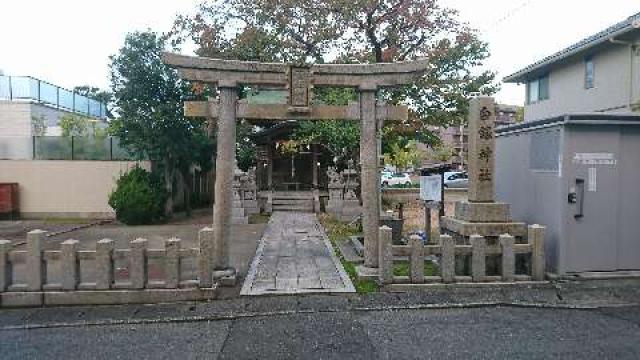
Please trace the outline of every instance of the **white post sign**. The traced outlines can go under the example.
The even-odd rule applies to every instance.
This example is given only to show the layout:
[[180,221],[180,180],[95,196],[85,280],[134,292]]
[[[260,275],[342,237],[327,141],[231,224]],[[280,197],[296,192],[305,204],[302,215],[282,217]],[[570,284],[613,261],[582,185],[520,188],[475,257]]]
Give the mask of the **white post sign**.
[[420,176],[420,196],[421,200],[430,201],[440,201],[441,199],[442,184],[441,181],[442,179],[440,175],[435,175],[431,176]]

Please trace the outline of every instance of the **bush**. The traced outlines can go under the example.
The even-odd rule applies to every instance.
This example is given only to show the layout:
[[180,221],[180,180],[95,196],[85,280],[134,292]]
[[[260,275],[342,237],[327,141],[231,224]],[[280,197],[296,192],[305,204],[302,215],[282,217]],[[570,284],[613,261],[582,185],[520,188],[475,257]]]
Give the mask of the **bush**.
[[418,183],[413,183],[409,184],[397,184],[389,186],[388,188],[397,189],[407,189],[416,188],[420,188],[420,184]]
[[136,167],[120,177],[117,182],[116,190],[109,195],[109,205],[115,210],[117,219],[123,223],[129,225],[139,225],[156,223],[164,219],[164,205],[166,198],[166,193],[161,180],[151,174],[142,168]]

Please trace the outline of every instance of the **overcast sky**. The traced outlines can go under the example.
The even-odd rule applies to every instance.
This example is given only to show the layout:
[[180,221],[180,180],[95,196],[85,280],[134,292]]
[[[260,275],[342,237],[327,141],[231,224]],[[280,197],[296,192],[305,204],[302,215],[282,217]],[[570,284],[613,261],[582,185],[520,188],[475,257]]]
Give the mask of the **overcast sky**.
[[[169,30],[176,14],[192,12],[199,0],[112,0],[108,1],[40,0],[4,0],[2,7],[2,16],[0,22],[0,68],[6,75],[28,75],[66,87],[88,84],[108,89],[108,56],[118,51],[127,32],[150,28],[160,32]],[[441,0],[442,4],[460,10],[460,18],[480,30],[482,38],[489,43],[492,54],[486,65],[498,73],[499,80],[521,68],[628,17],[640,11],[639,0],[483,0]],[[521,105],[524,100],[524,88],[513,85],[503,85],[497,96],[498,102]]]

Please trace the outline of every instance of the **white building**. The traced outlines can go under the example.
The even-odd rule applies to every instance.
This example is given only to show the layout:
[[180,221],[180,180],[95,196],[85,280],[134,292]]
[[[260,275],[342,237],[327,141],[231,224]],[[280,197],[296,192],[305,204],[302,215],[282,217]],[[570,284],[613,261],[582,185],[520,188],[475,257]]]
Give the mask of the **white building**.
[[526,84],[525,122],[554,117],[572,113],[589,113],[593,112],[616,113],[640,112],[640,12],[625,20],[523,69],[505,78],[504,82],[511,83]]
[[0,137],[29,137],[35,135],[33,123],[35,119],[44,120],[47,136],[59,136],[61,132],[58,121],[66,114],[72,114],[84,116],[106,125],[106,105],[97,100],[86,97],[71,91],[31,77],[0,76]]

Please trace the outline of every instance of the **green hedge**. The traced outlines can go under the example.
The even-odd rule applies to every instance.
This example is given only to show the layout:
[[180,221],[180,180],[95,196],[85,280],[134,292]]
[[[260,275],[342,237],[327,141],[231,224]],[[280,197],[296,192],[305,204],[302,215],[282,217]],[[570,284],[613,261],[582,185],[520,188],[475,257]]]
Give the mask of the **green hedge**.
[[109,205],[115,210],[117,219],[123,223],[130,225],[135,225],[152,224],[164,220],[164,206],[167,195],[163,185],[162,180],[141,168],[137,167],[132,169],[121,177],[117,182],[116,190],[109,197]]

